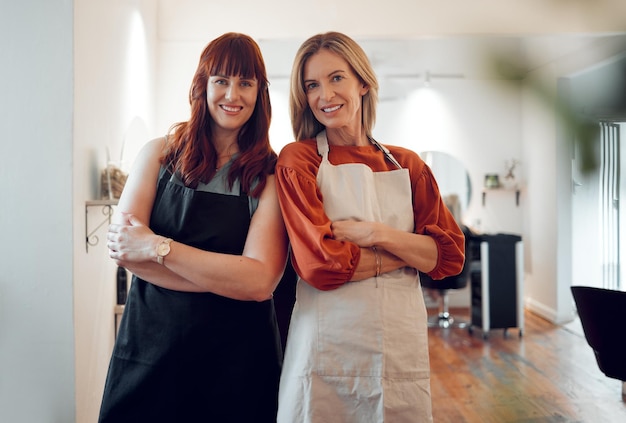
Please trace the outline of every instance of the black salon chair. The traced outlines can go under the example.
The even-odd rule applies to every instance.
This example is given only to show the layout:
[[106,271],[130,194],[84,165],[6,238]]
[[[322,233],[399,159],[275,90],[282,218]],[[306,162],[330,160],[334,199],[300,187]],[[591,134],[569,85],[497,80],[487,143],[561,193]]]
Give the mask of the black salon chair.
[[573,295],[578,313],[587,342],[594,352],[599,369],[608,377],[622,381],[622,397],[626,402],[626,331],[620,324],[626,314],[626,292],[585,286],[572,286],[571,291]]
[[438,298],[438,314],[429,318],[428,323],[428,327],[434,327],[449,328],[454,327],[463,328],[469,325],[467,321],[455,318],[450,314],[449,307],[449,291],[461,289],[465,288],[468,284],[470,279],[470,266],[472,258],[472,250],[471,246],[472,234],[468,227],[462,226],[462,229],[465,235],[465,250],[466,252],[464,265],[460,274],[438,280],[434,280],[424,273],[420,272],[420,278],[421,286],[432,291],[436,291]]

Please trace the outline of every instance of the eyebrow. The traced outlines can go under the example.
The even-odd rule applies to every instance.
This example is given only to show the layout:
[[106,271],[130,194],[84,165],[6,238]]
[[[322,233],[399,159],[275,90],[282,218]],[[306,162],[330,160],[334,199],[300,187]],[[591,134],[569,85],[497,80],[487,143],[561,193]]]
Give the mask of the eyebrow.
[[[333,71],[332,71],[326,76],[329,77],[330,77],[334,75],[335,74],[340,73],[344,73],[348,72],[346,70],[338,69]],[[314,79],[306,79],[302,81],[304,82],[308,82],[315,81]]]

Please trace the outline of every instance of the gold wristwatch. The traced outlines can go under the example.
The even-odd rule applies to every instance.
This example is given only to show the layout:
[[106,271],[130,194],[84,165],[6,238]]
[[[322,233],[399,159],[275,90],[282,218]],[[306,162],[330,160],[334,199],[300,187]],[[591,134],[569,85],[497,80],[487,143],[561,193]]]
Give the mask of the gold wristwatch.
[[162,265],[163,265],[165,256],[169,255],[170,249],[170,244],[173,240],[170,238],[166,238],[159,243],[156,248],[157,258],[157,262]]

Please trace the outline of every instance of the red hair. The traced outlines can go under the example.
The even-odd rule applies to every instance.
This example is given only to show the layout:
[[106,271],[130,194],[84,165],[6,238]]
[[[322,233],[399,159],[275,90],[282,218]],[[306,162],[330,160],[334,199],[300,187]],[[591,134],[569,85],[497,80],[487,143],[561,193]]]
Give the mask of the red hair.
[[[228,174],[228,181],[231,188],[235,180],[239,177],[242,191],[256,198],[265,186],[267,175],[273,173],[277,155],[269,144],[269,128],[271,117],[271,107],[268,89],[269,85],[264,62],[259,46],[251,37],[238,33],[226,33],[209,43],[202,53],[191,86],[189,96],[191,115],[189,121],[173,125],[168,136],[168,146],[160,162],[170,167],[179,174],[185,186],[196,188],[199,182],[207,183],[215,174],[217,155],[211,139],[211,127],[212,118],[208,110],[207,97],[207,86],[210,75],[219,75],[238,76],[257,80],[259,89],[253,114],[240,130],[238,137],[239,154],[232,164]],[[250,187],[258,177],[258,184],[252,192]]]

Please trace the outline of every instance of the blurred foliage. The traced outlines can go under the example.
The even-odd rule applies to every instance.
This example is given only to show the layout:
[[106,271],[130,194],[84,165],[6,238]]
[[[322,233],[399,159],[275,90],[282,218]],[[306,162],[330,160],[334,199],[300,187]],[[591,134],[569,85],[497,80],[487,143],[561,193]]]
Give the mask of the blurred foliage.
[[[559,122],[568,133],[568,139],[575,144],[580,155],[580,171],[586,174],[592,172],[598,168],[599,162],[594,144],[598,141],[600,132],[599,125],[600,120],[608,120],[613,119],[626,121],[626,59],[616,63],[617,72],[614,72],[609,81],[598,81],[598,92],[602,85],[610,87],[610,93],[604,96],[600,93],[600,101],[596,98],[593,106],[597,107],[592,115],[584,114],[574,105],[563,100],[562,96],[559,95],[555,85],[551,85],[540,78],[534,78],[528,77],[526,69],[509,57],[494,55],[492,65],[496,74],[506,80],[517,81],[523,81],[525,87],[542,103],[554,112]],[[556,84],[556,80],[549,83]],[[626,52],[626,44],[623,51]]]
[[546,106],[554,111],[558,120],[569,134],[568,138],[577,145],[580,156],[580,171],[584,173],[593,172],[599,165],[594,144],[598,140],[599,130],[598,120],[590,116],[586,116],[576,111],[573,105],[566,102],[557,94],[555,89],[549,86],[538,78],[527,78],[525,69],[512,61],[500,56],[494,56],[493,63],[495,72],[506,80],[519,81],[523,80],[525,85],[536,98]]
[[[599,166],[599,159],[594,145],[599,138],[600,131],[599,126],[600,120],[609,120],[613,118],[622,122],[626,121],[626,58],[622,59],[618,65],[618,71],[613,74],[610,81],[598,81],[598,85],[609,87],[609,91],[604,91],[604,98],[599,102],[601,114],[591,115],[584,114],[572,104],[565,102],[554,87],[535,78],[528,78],[526,69],[510,57],[494,55],[493,60],[494,71],[502,77],[508,80],[524,81],[524,85],[545,105],[553,109],[559,121],[570,135],[568,139],[576,145],[580,154],[580,171],[586,174],[595,171]],[[626,33],[626,17],[624,17],[625,3],[619,0],[546,0],[542,6],[560,10],[564,14],[578,14],[583,25],[586,21],[592,29],[598,21],[604,22],[607,27],[605,33],[620,34]],[[623,42],[622,52],[626,56],[626,42]]]

